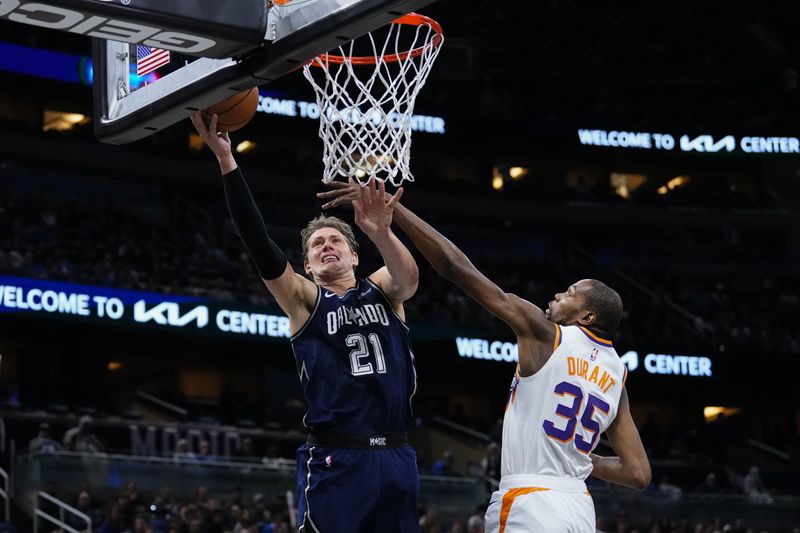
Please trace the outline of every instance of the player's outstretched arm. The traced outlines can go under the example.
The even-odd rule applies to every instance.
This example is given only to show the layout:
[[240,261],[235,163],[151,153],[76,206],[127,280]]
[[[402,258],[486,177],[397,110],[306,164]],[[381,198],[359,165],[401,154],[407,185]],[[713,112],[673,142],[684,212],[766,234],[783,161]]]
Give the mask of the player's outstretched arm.
[[434,268],[441,276],[457,285],[468,295],[493,314],[505,322],[521,337],[533,337],[550,343],[555,333],[553,325],[546,318],[542,310],[524,299],[503,290],[478,270],[457,246],[431,226],[404,206],[398,205],[395,210],[395,221]]
[[355,212],[355,222],[377,247],[386,265],[371,275],[370,279],[382,289],[403,317],[401,304],[415,293],[418,285],[419,275],[418,268],[412,255],[406,247],[391,230],[393,211],[404,190],[400,187],[394,196],[387,195],[383,181],[376,185],[376,181],[373,177],[366,186],[358,186],[353,180],[349,183],[358,187],[358,198],[354,198],[352,202]]
[[192,123],[207,145],[214,153],[219,163],[227,202],[233,223],[266,286],[275,297],[279,305],[290,318],[293,329],[304,322],[308,315],[308,310],[316,298],[315,288],[312,283],[294,272],[285,255],[269,236],[262,217],[256,205],[251,192],[232,154],[230,138],[227,133],[216,133],[216,127],[218,118],[215,114],[207,126],[200,113],[196,113],[191,116]]
[[[456,284],[467,294],[489,311],[509,325],[519,337],[532,338],[550,345],[554,339],[555,331],[553,324],[547,319],[541,309],[529,302],[513,294],[507,293],[486,277],[474,266],[463,252],[444,236],[401,204],[396,203],[393,218],[438,273],[446,279]],[[331,182],[333,190],[319,193],[317,197],[328,200],[322,207],[326,209],[357,200],[360,194],[351,183]]]
[[637,429],[630,413],[628,395],[624,387],[617,415],[606,433],[614,450],[619,456],[613,457],[605,457],[591,454],[593,466],[592,475],[600,479],[632,488],[643,490],[651,483],[651,467]]

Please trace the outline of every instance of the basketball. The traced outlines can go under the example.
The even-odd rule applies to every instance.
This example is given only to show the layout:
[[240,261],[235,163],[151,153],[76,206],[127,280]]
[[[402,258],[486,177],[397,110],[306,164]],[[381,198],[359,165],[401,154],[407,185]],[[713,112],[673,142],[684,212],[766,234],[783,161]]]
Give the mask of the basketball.
[[235,131],[245,126],[253,117],[256,113],[259,101],[259,96],[258,89],[254,87],[247,91],[244,91],[219,102],[211,106],[203,111],[203,118],[206,124],[210,123],[211,115],[218,114],[217,130],[221,132],[230,132]]

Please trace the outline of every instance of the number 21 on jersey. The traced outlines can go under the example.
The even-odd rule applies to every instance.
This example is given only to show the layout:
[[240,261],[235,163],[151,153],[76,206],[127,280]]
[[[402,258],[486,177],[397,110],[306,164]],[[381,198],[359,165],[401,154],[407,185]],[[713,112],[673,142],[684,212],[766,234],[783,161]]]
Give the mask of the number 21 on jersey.
[[[587,454],[593,449],[599,436],[601,428],[599,422],[593,419],[596,409],[607,415],[610,409],[609,404],[602,399],[592,394],[588,393],[586,404],[581,416],[581,408],[583,407],[584,391],[578,386],[565,380],[556,385],[554,389],[555,394],[571,400],[571,405],[559,403],[556,409],[556,415],[566,420],[566,427],[560,428],[550,420],[544,420],[543,429],[548,436],[561,442],[567,443],[574,442],[575,447],[581,452]],[[580,433],[576,435],[578,419],[583,428],[592,434],[590,441],[586,441]]]
[[[347,335],[345,342],[347,346],[353,348],[349,353],[351,372],[353,376],[361,376],[376,373],[383,374],[387,372],[385,359],[379,336],[375,333],[370,333],[366,338],[363,334],[357,333]],[[369,345],[371,345],[374,353],[375,365],[374,369],[372,362],[367,361],[370,352]]]

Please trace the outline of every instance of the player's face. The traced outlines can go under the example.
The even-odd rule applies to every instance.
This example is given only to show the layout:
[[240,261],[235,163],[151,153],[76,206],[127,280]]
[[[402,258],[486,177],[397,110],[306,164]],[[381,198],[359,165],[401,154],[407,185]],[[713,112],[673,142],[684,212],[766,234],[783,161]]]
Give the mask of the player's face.
[[352,273],[353,269],[358,263],[358,256],[350,248],[348,241],[342,233],[334,228],[325,227],[317,230],[309,237],[308,243],[309,247],[306,262],[306,271],[317,277],[327,277],[349,273]]
[[591,283],[587,280],[581,280],[568,287],[566,291],[555,294],[554,300],[549,303],[548,307],[545,311],[546,317],[553,322],[564,326],[574,324],[586,316],[587,312],[585,305],[585,292],[591,288]]

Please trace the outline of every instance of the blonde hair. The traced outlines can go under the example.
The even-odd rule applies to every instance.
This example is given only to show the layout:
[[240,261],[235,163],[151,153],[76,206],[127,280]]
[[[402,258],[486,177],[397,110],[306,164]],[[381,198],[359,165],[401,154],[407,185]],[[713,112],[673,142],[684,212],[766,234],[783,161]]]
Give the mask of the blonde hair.
[[309,240],[315,231],[327,227],[332,228],[340,232],[345,238],[352,252],[356,252],[358,248],[358,244],[355,237],[352,227],[346,222],[336,217],[321,215],[310,221],[307,225],[301,232],[302,248],[303,258],[307,259],[309,248]]

